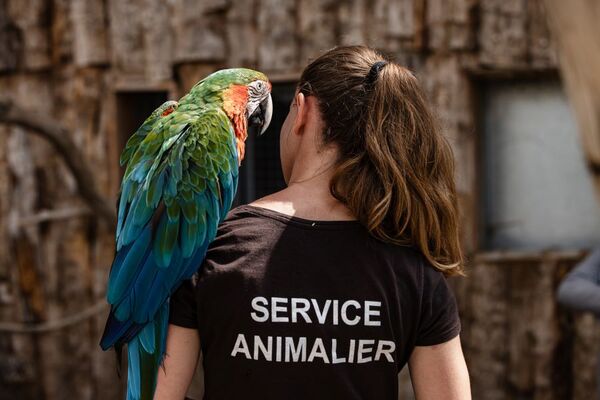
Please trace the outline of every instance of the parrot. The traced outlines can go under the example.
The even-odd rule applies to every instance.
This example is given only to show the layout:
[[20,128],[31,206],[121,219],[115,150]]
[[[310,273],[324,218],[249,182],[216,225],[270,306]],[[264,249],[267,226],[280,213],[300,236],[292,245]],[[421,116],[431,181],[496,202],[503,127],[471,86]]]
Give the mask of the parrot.
[[114,347],[120,364],[123,345],[127,346],[127,400],[152,400],[155,390],[158,371],[165,355],[169,299],[182,282],[200,271],[208,246],[215,238],[218,226],[230,209],[238,186],[239,168],[244,157],[245,141],[249,134],[263,135],[271,120],[273,108],[271,93],[272,85],[264,73],[246,68],[230,68],[216,71],[198,82],[178,101],[167,101],[156,109],[128,139],[119,161],[124,170],[117,202],[116,250],[109,273],[106,296],[110,309],[100,344],[103,351]]

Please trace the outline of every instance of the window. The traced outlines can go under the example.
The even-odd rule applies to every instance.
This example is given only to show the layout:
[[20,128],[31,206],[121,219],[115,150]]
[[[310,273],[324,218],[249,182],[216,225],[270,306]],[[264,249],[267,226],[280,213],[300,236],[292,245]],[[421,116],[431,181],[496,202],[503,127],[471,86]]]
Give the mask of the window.
[[119,152],[123,149],[128,139],[140,126],[151,113],[159,106],[168,100],[168,91],[121,91],[117,93],[117,131],[119,142],[118,144]]
[[600,243],[600,213],[594,191],[592,179],[586,168],[575,121],[559,82],[546,82],[496,83],[486,84],[483,89],[483,107],[482,124],[483,132],[482,161],[483,232],[484,246],[489,249],[524,249],[537,250],[549,248],[577,248],[588,247]]

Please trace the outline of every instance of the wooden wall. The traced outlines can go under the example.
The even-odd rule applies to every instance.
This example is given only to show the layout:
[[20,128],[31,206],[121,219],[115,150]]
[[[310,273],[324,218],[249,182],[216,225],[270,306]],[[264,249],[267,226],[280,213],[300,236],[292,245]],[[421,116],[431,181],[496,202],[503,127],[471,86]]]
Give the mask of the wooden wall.
[[[246,66],[262,69],[275,80],[295,80],[308,59],[337,44],[368,44],[391,54],[418,74],[455,148],[465,250],[472,260],[468,278],[455,283],[464,323],[464,344],[476,399],[588,399],[594,389],[592,367],[598,345],[594,322],[589,316],[574,316],[556,307],[553,289],[576,255],[477,255],[478,167],[477,87],[481,80],[557,73],[557,57],[550,37],[541,0],[175,0],[167,2],[160,0],[7,0],[0,3],[0,95],[7,95],[23,106],[54,117],[63,124],[94,169],[97,187],[114,201],[118,184],[116,125],[116,94],[121,90],[166,90],[176,98],[207,73],[224,66]],[[47,143],[18,127],[0,125],[0,320],[44,323],[78,312],[101,301],[113,250],[112,233],[87,210],[65,165]],[[112,355],[99,352],[97,343],[106,313],[48,333],[0,333],[0,399],[115,399],[121,389],[115,377]],[[579,372],[577,380],[572,379],[574,368]]]
[[600,332],[598,324],[592,316],[575,314],[557,305],[553,297],[558,285],[573,265],[582,258],[582,252],[550,251],[542,254],[522,252],[493,252],[477,255],[469,270],[469,278],[462,281],[455,288],[460,301],[463,346],[472,378],[474,399],[542,399],[546,400],[571,399],[583,400],[597,398],[596,361],[600,352]]

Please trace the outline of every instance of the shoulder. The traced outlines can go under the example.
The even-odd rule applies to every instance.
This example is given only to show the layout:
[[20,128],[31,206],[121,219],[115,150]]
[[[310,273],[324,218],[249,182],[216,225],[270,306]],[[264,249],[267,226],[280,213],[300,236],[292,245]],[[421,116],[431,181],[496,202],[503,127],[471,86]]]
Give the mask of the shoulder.
[[432,269],[431,265],[421,251],[416,247],[409,245],[400,245],[384,242],[371,236],[372,247],[375,251],[390,260],[393,264],[396,270],[401,271],[405,271],[413,273],[421,277],[426,269]]
[[419,249],[413,246],[385,243],[373,238],[372,240],[374,249],[373,253],[378,255],[381,263],[389,266],[394,272],[401,285],[405,287],[409,284],[421,293],[434,290],[439,285],[446,282],[446,277],[443,272],[436,268]]
[[435,292],[440,288],[447,289],[447,279],[445,274],[434,266],[421,251],[415,249],[411,249],[412,254],[410,256],[419,272],[420,286],[421,290],[424,295],[428,293]]
[[238,237],[250,237],[264,232],[266,226],[272,224],[272,221],[260,213],[256,212],[253,208],[247,205],[240,205],[230,210],[227,214],[224,220],[220,223],[215,240],[216,241]]
[[227,270],[229,266],[233,266],[238,267],[244,264],[238,261],[264,248],[268,248],[272,243],[278,237],[277,232],[280,228],[274,221],[261,215],[246,205],[241,205],[230,210],[223,221],[219,225],[216,236],[209,246],[207,252],[204,264],[209,266],[209,271],[211,265],[219,266],[218,270]]
[[224,220],[220,223],[216,236],[209,246],[205,257],[199,269],[195,283],[196,288],[203,293],[223,290],[227,291],[234,287],[240,288],[245,287],[254,275],[253,270],[267,259],[271,250],[279,235],[281,228],[275,221],[263,217],[246,206],[238,206],[229,211]]

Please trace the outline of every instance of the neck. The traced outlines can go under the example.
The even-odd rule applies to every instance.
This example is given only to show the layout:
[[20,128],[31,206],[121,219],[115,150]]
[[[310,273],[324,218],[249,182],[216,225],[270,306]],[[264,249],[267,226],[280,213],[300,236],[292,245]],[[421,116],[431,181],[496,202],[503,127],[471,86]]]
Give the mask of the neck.
[[283,213],[309,219],[322,220],[351,220],[356,219],[347,207],[332,196],[330,190],[330,184],[334,171],[334,161],[337,157],[337,152],[331,149],[322,151],[311,157],[298,157],[298,162],[294,163],[286,189],[258,200],[252,204],[259,206],[272,209]]

